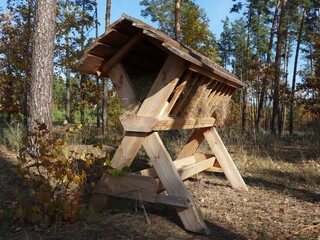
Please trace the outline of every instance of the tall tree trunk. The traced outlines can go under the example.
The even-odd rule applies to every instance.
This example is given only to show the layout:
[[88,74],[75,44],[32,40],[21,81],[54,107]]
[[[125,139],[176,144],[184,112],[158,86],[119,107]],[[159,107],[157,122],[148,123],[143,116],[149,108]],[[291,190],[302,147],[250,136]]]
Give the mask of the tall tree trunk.
[[[85,116],[84,117],[85,101],[85,89],[84,84],[85,86],[86,76],[83,74],[81,74],[80,77],[80,96],[81,100],[80,107],[80,121],[83,125],[84,124]],[[81,29],[81,51],[83,54],[84,50],[84,43],[85,39],[84,32],[84,21],[85,5],[85,1],[83,1],[82,4],[82,10]]]
[[[98,23],[99,25],[98,18],[98,4],[97,0],[95,0],[95,27],[96,33],[95,31],[96,38],[97,40],[99,36],[98,29]],[[97,102],[96,113],[97,128],[100,128],[100,106],[99,102]],[[99,78],[100,77],[96,76],[96,83],[98,89],[99,87]]]
[[[282,126],[281,120],[281,116],[279,106],[280,83],[281,69],[281,55],[283,36],[284,18],[285,20],[286,6],[287,0],[282,0],[280,18],[278,27],[277,38],[277,47],[275,61],[275,72],[274,85],[273,106],[272,112],[271,127],[271,132],[272,134],[276,134],[276,130],[278,128],[278,132],[280,136],[282,132],[281,126]],[[277,128],[276,127],[276,120],[278,121],[277,126]]]
[[[283,62],[284,68],[284,76],[283,83],[285,87],[287,86],[288,82],[288,73],[289,57],[288,57],[290,53],[290,47],[291,43],[289,38],[288,40],[288,31],[286,31],[285,43],[284,50],[285,48],[284,59],[284,64]],[[286,99],[279,99],[280,101],[280,106],[281,122],[282,126],[281,127],[281,131],[284,132],[285,130],[285,124],[286,120],[287,108]]]
[[[278,18],[278,11],[280,4],[281,0],[277,0],[277,2],[273,19],[272,26],[270,32],[269,44],[268,48],[266,66],[269,67],[270,67],[271,57],[273,44],[273,40],[276,26]],[[260,97],[257,114],[256,127],[257,133],[260,129],[260,125],[262,113],[265,97],[267,94],[267,85],[268,83],[266,79],[264,78],[262,85]]]
[[304,8],[303,14],[301,20],[298,37],[297,42],[296,52],[295,54],[294,69],[293,73],[292,86],[290,100],[290,111],[289,128],[289,132],[292,136],[294,127],[293,125],[294,119],[294,107],[293,109],[294,103],[294,98],[296,81],[297,67],[298,63],[300,46],[301,42],[303,28],[304,26],[304,22],[306,14],[306,8]]
[[[71,106],[70,88],[70,65],[68,60],[70,56],[69,51],[69,30],[71,29],[67,29],[66,40],[65,38],[66,46],[66,57],[67,61],[66,70],[66,115],[65,117],[68,122],[70,122],[70,113],[71,109],[70,104]],[[69,21],[69,0],[66,0],[66,19],[68,23]]]
[[24,125],[27,130],[28,122],[28,97],[30,86],[31,73],[30,58],[32,58],[31,45],[32,47],[32,36],[33,26],[32,22],[33,8],[33,0],[28,0],[28,13],[27,22],[28,36],[30,36],[27,40],[26,38],[27,44],[24,55],[25,57],[25,66],[29,66],[26,68],[25,79],[23,85],[23,98],[24,100],[23,105],[24,121]]
[[180,27],[181,15],[180,10],[181,0],[175,0],[175,40],[179,42],[180,42],[181,38],[181,25]]
[[[247,83],[248,79],[248,72],[249,60],[250,40],[250,34],[251,24],[253,12],[253,3],[254,2],[250,1],[249,6],[249,11],[247,35],[247,42],[246,53],[244,71],[244,82]],[[246,130],[247,126],[247,103],[248,99],[247,94],[247,88],[246,88],[242,90],[242,115],[241,120],[242,118],[242,124],[241,124],[243,134]]]
[[[103,95],[102,104],[103,110],[102,117],[103,119],[102,124],[102,132],[103,138],[106,142],[107,135],[108,117],[108,78],[103,78]],[[105,31],[107,32],[110,25],[110,21],[111,5],[111,0],[106,0],[106,6],[105,25]]]
[[31,78],[29,102],[28,130],[31,132],[38,122],[41,123],[45,123],[50,131],[52,130],[52,115],[51,111],[52,105],[53,77],[53,66],[54,49],[55,27],[56,0],[49,1],[45,0],[37,0],[36,7],[36,16],[35,29],[33,35],[33,46],[32,59]]

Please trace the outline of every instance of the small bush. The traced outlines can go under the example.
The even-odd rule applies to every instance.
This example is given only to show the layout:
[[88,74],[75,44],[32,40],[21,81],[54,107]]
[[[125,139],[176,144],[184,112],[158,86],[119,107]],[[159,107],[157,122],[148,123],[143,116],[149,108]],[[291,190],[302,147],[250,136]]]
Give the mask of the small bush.
[[[120,170],[112,169],[110,160],[106,157],[99,158],[92,153],[78,153],[74,151],[66,151],[66,143],[55,134],[50,135],[45,124],[39,124],[33,132],[28,134],[24,147],[18,157],[19,163],[17,167],[17,172],[27,185],[27,193],[20,192],[16,194],[15,205],[13,206],[15,218],[23,222],[25,221],[46,226],[58,220],[74,220],[93,215],[94,213],[91,207],[87,207],[84,202],[84,194],[94,187],[98,176],[100,177],[103,171],[109,172],[112,176],[116,177],[128,171],[127,169]],[[102,149],[102,145],[96,146]]]
[[23,144],[24,129],[22,124],[19,122],[10,124],[6,122],[5,121],[6,127],[3,128],[2,135],[1,139],[4,145],[9,149],[17,153],[19,152]]
[[[25,146],[20,153],[19,158],[19,163],[17,169],[18,174],[22,177],[27,184],[28,188],[28,195],[21,194],[18,199],[18,203],[15,207],[15,214],[16,218],[30,222],[35,224],[40,223],[49,224],[56,220],[69,220],[81,218],[91,213],[90,210],[80,204],[81,202],[82,190],[85,186],[87,176],[85,168],[80,168],[74,153],[70,154],[65,154],[63,150],[65,142],[58,138],[54,134],[50,136],[45,124],[40,124],[33,132],[28,135]],[[86,157],[82,159],[84,165],[89,167],[94,158],[90,159]]]

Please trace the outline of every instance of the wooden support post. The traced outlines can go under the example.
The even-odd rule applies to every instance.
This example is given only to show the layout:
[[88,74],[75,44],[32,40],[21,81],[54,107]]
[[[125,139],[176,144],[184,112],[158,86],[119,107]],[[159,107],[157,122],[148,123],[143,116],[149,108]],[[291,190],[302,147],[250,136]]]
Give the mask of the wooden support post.
[[226,148],[217,132],[215,128],[212,128],[203,133],[209,145],[227,178],[230,182],[232,186],[232,187],[239,190],[248,191],[248,189],[246,185],[236,167],[233,161]]
[[192,134],[189,138],[188,142],[186,144],[180,152],[177,158],[178,159],[179,159],[191,156],[195,154],[198,148],[204,139],[204,137],[203,133],[209,129],[211,128],[201,128],[199,129],[195,129]]
[[169,195],[174,196],[178,196],[182,198],[187,199],[192,203],[192,207],[188,208],[176,208],[179,216],[182,221],[185,228],[190,231],[195,232],[206,234],[210,234],[210,230],[206,225],[201,214],[198,210],[193,201],[181,179],[177,170],[176,169],[170,156],[162,142],[158,134],[156,132],[149,135],[144,141],[143,145],[162,183]]
[[118,95],[125,109],[128,111],[135,109],[138,104],[138,99],[134,88],[125,69],[121,63],[118,63],[108,71],[109,76],[111,79],[117,90]]

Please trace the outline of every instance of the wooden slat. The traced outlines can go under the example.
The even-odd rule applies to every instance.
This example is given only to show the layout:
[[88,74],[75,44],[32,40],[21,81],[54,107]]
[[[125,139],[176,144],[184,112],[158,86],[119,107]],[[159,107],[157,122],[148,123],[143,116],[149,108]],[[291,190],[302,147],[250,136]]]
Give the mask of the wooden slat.
[[156,194],[157,185],[155,179],[152,177],[144,176],[133,174],[125,174],[122,176],[116,177],[112,177],[110,174],[104,173],[101,180],[93,192],[98,193],[103,193],[109,195],[117,196],[121,195],[123,196],[127,194],[138,192],[142,196],[146,195],[154,198]]
[[218,88],[221,86],[221,83],[217,81],[214,81],[212,85],[209,87],[211,87],[211,91],[209,96],[208,99],[208,103],[209,105],[211,101],[212,103],[212,99],[216,93]]
[[173,109],[172,111],[172,115],[176,116],[181,109],[184,104],[185,106],[185,103],[187,100],[191,91],[194,87],[194,86],[201,76],[202,75],[192,74],[188,80],[184,89],[182,93],[178,99],[177,103],[175,104]]
[[143,116],[158,116],[165,105],[168,99],[179,80],[180,77],[184,71],[187,67],[186,62],[180,58],[172,54],[170,54],[164,65],[158,75],[147,95],[138,112],[138,115]]
[[212,69],[212,71],[209,71],[197,65],[193,64],[190,66],[190,70],[197,72],[201,74],[212,78],[222,83],[226,84],[235,88],[239,88],[246,87],[248,86],[244,83],[235,78],[232,77],[232,78],[228,76],[228,74],[221,71],[216,71],[216,69]]
[[191,156],[195,154],[198,148],[204,139],[204,137],[203,133],[209,129],[210,128],[201,128],[199,129],[195,129],[189,138],[187,142],[183,148],[180,152],[177,158],[178,159],[179,159]]
[[127,111],[130,111],[134,109],[138,104],[138,100],[135,89],[134,88],[125,69],[121,63],[117,63],[113,68],[109,69],[109,75],[118,92],[118,95],[124,107]]
[[166,117],[150,117],[131,115],[124,115],[119,118],[125,131],[142,132],[147,132],[167,130],[184,129],[190,129],[199,128],[210,127],[214,126],[215,120],[214,118],[188,118]]
[[[185,157],[187,158],[180,159],[173,161],[173,163],[176,169],[179,169],[186,166],[193,164],[197,162],[194,156],[189,156],[191,157]],[[154,168],[153,167],[149,168],[148,168],[134,173],[139,174],[145,176],[151,176],[157,178],[155,177],[159,177],[158,176]]]
[[204,171],[209,168],[213,167],[214,161],[215,161],[215,157],[213,157],[208,159],[183,167],[182,168],[178,170],[180,176],[182,180],[186,179],[203,171]]
[[200,213],[196,207],[192,199],[182,181],[177,170],[176,169],[170,156],[163,144],[158,134],[159,133],[152,133],[144,141],[143,145],[163,185],[170,196],[176,196],[184,198],[190,200],[192,207],[186,209],[176,208],[178,214],[186,229],[193,232],[208,234],[211,232],[206,225]]
[[229,91],[233,88],[229,87],[231,86],[225,85],[219,90],[221,91],[217,92],[209,104],[210,106],[210,111],[208,112],[212,113],[217,106],[218,106],[220,102],[223,98],[228,92]]
[[218,134],[215,128],[212,128],[203,133],[212,151],[224,172],[227,178],[230,182],[233,188],[240,190],[248,191],[248,189],[234,163],[226,148]]
[[212,172],[219,173],[223,173],[223,171],[221,167],[211,167],[204,170],[207,172]]
[[94,191],[95,194],[104,194],[110,196],[121,197],[135,200],[148,202],[165,204],[177,207],[188,208],[192,206],[190,201],[187,199],[175,196],[170,196],[157,193],[158,185],[157,181],[152,177],[144,176],[133,174],[125,174],[119,177],[113,177],[105,172]]
[[94,74],[96,74],[100,66],[103,61],[103,58],[98,57],[94,55],[89,54],[85,54],[85,56],[78,61],[77,66],[76,66],[79,71],[83,73]]
[[116,64],[120,62],[123,58],[125,56],[129,53],[131,49],[135,47],[141,40],[144,36],[144,35],[142,32],[138,32],[125,43],[111,58],[101,65],[101,66],[99,70],[103,75],[107,75],[108,72],[110,68],[111,68]]
[[191,76],[192,72],[190,71],[188,71],[188,72],[185,78],[184,78],[182,83],[177,87],[175,92],[168,106],[165,111],[165,115],[169,115],[172,109],[180,96],[180,95],[185,88],[187,83]]

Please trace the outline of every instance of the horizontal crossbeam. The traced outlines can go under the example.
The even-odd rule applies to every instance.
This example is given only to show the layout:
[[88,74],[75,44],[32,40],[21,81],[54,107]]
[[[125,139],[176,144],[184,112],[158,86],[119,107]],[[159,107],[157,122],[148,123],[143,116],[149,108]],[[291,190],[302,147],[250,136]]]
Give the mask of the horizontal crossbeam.
[[189,118],[167,117],[152,117],[132,115],[122,115],[120,119],[125,131],[134,132],[148,132],[166,130],[186,129],[203,128],[210,127],[214,126],[215,118],[212,117],[196,119],[197,118]]

